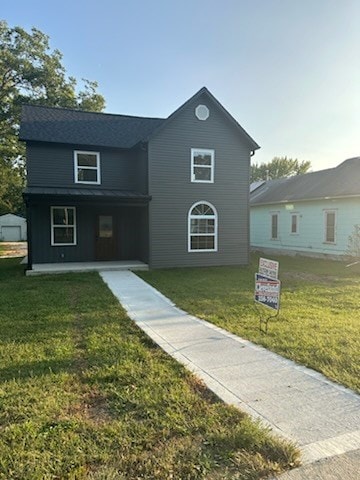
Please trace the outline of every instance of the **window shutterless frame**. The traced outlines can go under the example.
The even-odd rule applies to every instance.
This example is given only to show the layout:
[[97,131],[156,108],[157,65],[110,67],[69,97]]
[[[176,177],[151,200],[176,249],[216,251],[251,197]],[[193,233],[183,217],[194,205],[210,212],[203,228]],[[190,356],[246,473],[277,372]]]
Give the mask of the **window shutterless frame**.
[[335,210],[324,210],[324,243],[333,244],[337,243],[336,242],[336,236],[337,216],[337,211]]
[[[100,159],[100,153],[92,151],[84,151],[74,150],[74,177],[75,183],[86,184],[101,184]],[[83,165],[79,164],[79,158],[81,155],[88,156],[92,156],[96,159],[95,165]],[[96,172],[96,180],[85,180],[79,179],[79,175],[81,171],[88,172]]]
[[290,216],[290,234],[295,235],[299,233],[299,214],[297,213],[292,213]]
[[[191,182],[198,183],[214,183],[215,150],[211,149],[191,148]],[[210,161],[206,163],[205,157],[209,157]],[[201,157],[204,160],[200,160]]]
[[279,236],[279,231],[278,233],[279,225],[279,213],[277,212],[272,212],[271,214],[270,212],[271,222],[271,240],[278,240]]
[[[73,246],[77,244],[76,218],[76,208],[69,206],[51,206],[50,210],[51,222],[51,246]],[[55,242],[55,229],[73,229],[73,242]],[[54,221],[54,214],[56,210],[63,210],[64,212],[67,210],[72,211],[73,221],[72,223],[61,224]]]
[[[188,253],[200,252],[217,252],[218,248],[218,215],[216,209],[211,203],[204,201],[199,201],[191,206],[188,213]],[[213,248],[192,248],[192,239],[197,238],[200,242],[202,237],[207,238],[213,238]],[[209,229],[209,225],[207,225],[207,221],[211,221],[211,226],[210,231],[206,231]],[[204,210],[204,215],[199,212],[200,209]],[[193,232],[192,228],[197,231]]]

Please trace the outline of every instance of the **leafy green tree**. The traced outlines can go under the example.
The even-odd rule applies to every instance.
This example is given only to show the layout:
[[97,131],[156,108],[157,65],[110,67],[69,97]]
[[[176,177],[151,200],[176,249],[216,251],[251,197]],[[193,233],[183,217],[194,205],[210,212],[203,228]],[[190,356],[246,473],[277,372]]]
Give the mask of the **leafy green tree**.
[[9,27],[5,21],[0,21],[0,182],[0,214],[9,212],[16,213],[21,213],[23,209],[21,197],[21,192],[25,183],[25,147],[18,139],[18,135],[21,111],[21,105],[27,103],[46,106],[72,108],[81,110],[102,111],[105,106],[105,100],[97,91],[97,82],[82,79],[82,89],[78,90],[78,84],[75,78],[67,75],[62,62],[62,55],[58,49],[51,50],[49,43],[49,37],[36,28],[32,28],[30,33],[19,27]]
[[311,167],[311,161],[300,161],[296,159],[289,158],[285,156],[286,157],[274,157],[270,162],[261,164],[259,165],[255,164],[251,166],[251,183],[259,180],[268,180],[297,175],[303,174],[308,172]]

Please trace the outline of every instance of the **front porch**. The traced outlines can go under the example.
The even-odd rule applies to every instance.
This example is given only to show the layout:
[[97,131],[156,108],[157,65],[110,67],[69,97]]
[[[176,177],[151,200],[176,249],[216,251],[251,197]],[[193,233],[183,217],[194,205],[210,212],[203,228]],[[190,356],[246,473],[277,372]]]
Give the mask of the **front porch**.
[[32,270],[27,270],[26,273],[27,276],[43,275],[48,274],[57,274],[75,272],[109,271],[129,270],[133,271],[138,270],[149,270],[148,264],[147,264],[137,260],[133,260],[127,261],[115,261],[93,262],[76,262],[54,263],[32,264]]

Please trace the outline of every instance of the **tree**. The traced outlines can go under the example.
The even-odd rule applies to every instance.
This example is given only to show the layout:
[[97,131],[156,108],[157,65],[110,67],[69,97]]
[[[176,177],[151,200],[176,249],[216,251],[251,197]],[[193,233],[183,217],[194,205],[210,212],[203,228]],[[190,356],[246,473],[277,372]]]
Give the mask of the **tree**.
[[102,111],[105,106],[105,100],[97,91],[98,84],[93,81],[82,79],[82,89],[78,91],[76,78],[67,75],[62,62],[62,55],[58,49],[51,50],[49,44],[49,37],[36,28],[32,28],[30,33],[17,26],[12,28],[4,21],[0,21],[0,183],[0,214],[9,212],[20,213],[23,208],[21,196],[21,192],[25,183],[25,147],[18,139],[18,135],[21,111],[21,105],[27,103],[46,106],[72,108],[81,110]]
[[355,263],[359,263],[360,259],[360,224],[355,224],[353,228],[353,230],[351,234],[348,238],[348,246],[347,253],[349,257],[355,260],[354,264]]
[[251,183],[260,180],[269,180],[278,178],[287,177],[303,174],[308,172],[311,167],[311,161],[300,161],[297,159],[293,159],[285,157],[275,157],[269,162],[258,165],[256,164],[251,166]]

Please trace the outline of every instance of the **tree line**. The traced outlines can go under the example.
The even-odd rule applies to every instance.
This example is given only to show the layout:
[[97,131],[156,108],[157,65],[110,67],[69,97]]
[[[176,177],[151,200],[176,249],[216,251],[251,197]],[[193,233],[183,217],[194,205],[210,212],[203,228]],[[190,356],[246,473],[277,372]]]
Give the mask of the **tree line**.
[[[63,55],[58,49],[51,49],[48,36],[36,28],[32,28],[30,33],[18,26],[10,27],[6,21],[0,21],[0,215],[6,213],[25,214],[22,196],[26,181],[26,171],[25,144],[18,140],[19,128],[22,104],[28,104],[55,107],[60,107],[99,112],[103,111],[105,107],[105,98],[97,91],[98,87],[97,82],[81,78],[79,89],[79,83],[73,76],[68,76],[62,63]],[[275,157],[271,162],[251,165],[251,182],[306,173],[311,166],[310,162],[284,157]]]

